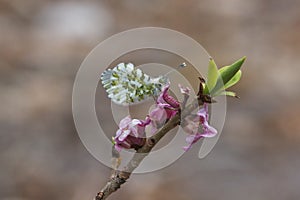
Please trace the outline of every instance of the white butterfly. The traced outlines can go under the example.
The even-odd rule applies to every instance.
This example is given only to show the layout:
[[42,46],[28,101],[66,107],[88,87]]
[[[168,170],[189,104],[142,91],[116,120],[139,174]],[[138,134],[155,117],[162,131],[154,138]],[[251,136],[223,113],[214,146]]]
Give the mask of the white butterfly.
[[150,97],[158,96],[162,89],[170,80],[165,76],[160,76],[156,78],[153,78],[144,73],[139,69],[135,67],[132,63],[120,63],[112,69],[107,69],[101,74],[101,78],[103,86],[108,94],[108,97],[114,102],[118,104],[125,105],[133,104],[138,103]]

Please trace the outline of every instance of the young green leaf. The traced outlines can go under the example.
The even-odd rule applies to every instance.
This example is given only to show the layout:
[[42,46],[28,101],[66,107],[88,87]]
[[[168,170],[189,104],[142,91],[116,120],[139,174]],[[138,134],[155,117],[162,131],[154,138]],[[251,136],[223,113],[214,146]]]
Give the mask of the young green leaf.
[[215,62],[212,58],[210,58],[208,67],[207,84],[206,84],[209,90],[213,89],[216,84],[218,77],[219,74],[217,66]]
[[217,94],[218,95],[222,95],[231,96],[236,98],[240,98],[235,94],[237,93],[230,91],[222,91]]
[[242,75],[242,71],[240,70],[224,85],[225,90],[226,89],[236,84],[240,79]]
[[247,57],[243,57],[231,65],[223,67],[220,69],[219,70],[219,76],[216,84],[212,91],[211,90],[212,95],[216,95],[215,94],[219,92],[217,91],[224,90],[235,84],[239,81],[241,76],[240,69],[246,58]]
[[246,58],[247,57],[244,57],[240,59],[234,63],[229,66],[226,66],[220,69],[219,71],[222,78],[224,84],[226,85],[226,83],[232,79],[235,74],[239,71]]

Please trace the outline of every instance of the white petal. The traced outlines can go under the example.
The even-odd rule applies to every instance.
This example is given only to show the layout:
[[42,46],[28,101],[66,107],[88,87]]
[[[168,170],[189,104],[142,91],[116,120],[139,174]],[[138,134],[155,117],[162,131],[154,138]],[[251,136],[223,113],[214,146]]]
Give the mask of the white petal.
[[141,78],[143,73],[141,73],[143,72],[139,69],[136,70],[137,76],[139,78]]
[[120,69],[124,69],[125,67],[125,63],[120,63],[117,65],[119,68]]
[[122,104],[126,103],[126,98],[127,100],[126,96],[122,96],[119,101],[120,104]]
[[126,66],[130,73],[131,72],[134,70],[134,65],[132,63],[128,63]]

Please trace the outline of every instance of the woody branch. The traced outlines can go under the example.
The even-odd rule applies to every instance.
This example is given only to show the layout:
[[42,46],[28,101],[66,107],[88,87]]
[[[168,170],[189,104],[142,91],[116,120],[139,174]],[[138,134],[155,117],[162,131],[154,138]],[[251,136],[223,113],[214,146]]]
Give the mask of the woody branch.
[[[105,199],[114,192],[118,190],[121,186],[123,184],[129,179],[132,172],[136,169],[146,156],[150,153],[152,149],[160,140],[163,137],[171,130],[180,124],[180,120],[185,117],[198,107],[200,105],[204,103],[198,99],[196,99],[181,112],[179,112],[166,123],[156,134],[151,137],[147,138],[146,143],[140,148],[136,152],[133,157],[124,168],[122,171],[117,170],[116,168],[112,170],[112,173],[110,179],[97,195],[96,194],[95,200],[103,200]],[[118,157],[113,158],[118,160]]]

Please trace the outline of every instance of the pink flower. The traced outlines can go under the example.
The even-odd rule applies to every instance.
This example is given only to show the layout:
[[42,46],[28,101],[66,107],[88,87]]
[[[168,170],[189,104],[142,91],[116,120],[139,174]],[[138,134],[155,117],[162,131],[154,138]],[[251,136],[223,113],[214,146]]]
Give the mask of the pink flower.
[[168,116],[166,111],[163,105],[161,104],[156,104],[156,107],[150,112],[149,116],[151,120],[151,134],[155,134],[155,133],[160,127],[164,125],[164,124],[167,120]]
[[145,121],[136,119],[132,119],[130,118],[132,117],[128,116],[126,117],[120,121],[119,125],[119,129],[117,130],[116,135],[113,139],[114,141],[116,150],[120,151],[123,148],[129,149],[132,148],[136,149],[144,145],[145,141],[145,127],[150,123],[150,119],[148,116]]
[[179,102],[174,98],[168,94],[169,87],[168,83],[163,89],[161,93],[158,97],[156,103],[156,107],[150,112],[149,116],[151,120],[151,133],[153,134],[167,121],[171,118],[177,113],[180,106]]
[[182,102],[182,109],[184,109],[189,98],[190,94],[190,89],[187,87],[184,88],[181,84],[178,84],[178,86],[180,90],[180,91],[184,96],[184,98]]
[[170,86],[168,83],[163,89],[161,93],[157,99],[157,103],[165,104],[168,107],[173,109],[175,108],[179,108],[180,106],[180,104],[175,98],[168,94],[168,91]]
[[188,133],[190,135],[186,137],[186,143],[187,141],[188,145],[182,148],[186,151],[191,148],[192,144],[196,143],[199,139],[207,137],[208,138],[213,137],[217,134],[217,130],[211,126],[209,125],[208,121],[209,119],[208,104],[205,103],[202,108],[198,111],[196,115],[191,115],[185,118],[186,125],[183,127],[184,131]]
[[186,87],[185,88],[180,84],[178,84],[178,86],[180,90],[181,93],[187,96],[191,95],[190,94],[190,88]]
[[157,99],[157,105],[159,105],[159,107],[164,108],[165,111],[167,115],[167,119],[169,119],[175,115],[178,111],[179,107],[180,109],[180,104],[175,98],[168,94],[169,86],[171,85],[167,84],[163,89],[162,92]]

